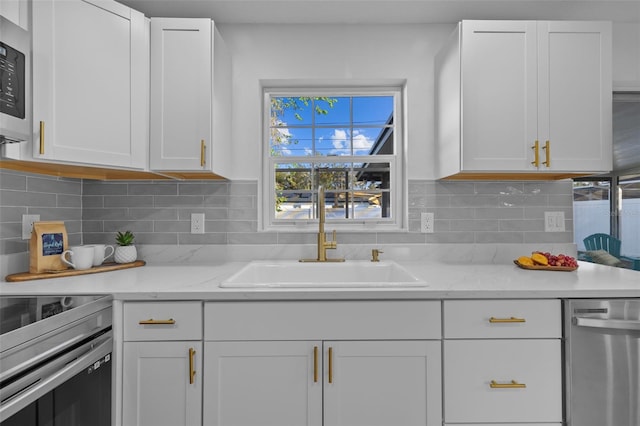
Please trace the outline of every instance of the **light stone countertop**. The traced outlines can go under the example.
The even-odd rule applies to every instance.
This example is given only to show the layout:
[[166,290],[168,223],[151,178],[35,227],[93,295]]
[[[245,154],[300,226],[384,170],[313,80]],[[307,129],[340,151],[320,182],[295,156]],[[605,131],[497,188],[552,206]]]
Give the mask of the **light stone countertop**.
[[14,283],[0,282],[0,295],[56,295],[65,296],[89,294],[112,294],[116,300],[292,300],[385,299],[490,299],[513,298],[619,298],[640,297],[640,272],[588,263],[580,262],[578,270],[572,272],[525,270],[518,267],[511,261],[488,264],[460,264],[440,261],[409,260],[396,262],[429,284],[425,287],[381,288],[314,288],[310,289],[278,288],[245,289],[241,288],[220,288],[218,284],[246,265],[246,261],[223,261],[208,264],[190,263],[173,264],[149,262],[143,267],[62,278],[57,278]]

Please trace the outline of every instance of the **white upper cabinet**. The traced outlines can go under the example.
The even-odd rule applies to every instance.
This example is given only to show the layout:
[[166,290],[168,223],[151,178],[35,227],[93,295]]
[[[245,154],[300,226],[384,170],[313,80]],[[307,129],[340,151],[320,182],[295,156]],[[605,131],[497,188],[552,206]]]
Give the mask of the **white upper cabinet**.
[[223,40],[210,19],[153,18],[151,24],[150,170],[166,172],[199,172],[211,175],[226,176],[230,168],[229,156],[231,137],[230,125],[231,91],[231,64],[229,55]]
[[130,169],[143,169],[147,168],[148,136],[148,31],[143,14],[111,0],[68,0],[64,1],[41,0],[33,2],[32,21],[33,43],[33,157],[38,160]]
[[611,59],[611,24],[602,22],[462,21],[436,59],[436,140],[438,153],[437,178],[448,178],[513,176],[562,177],[568,175],[610,171],[612,166],[611,113],[612,82]]

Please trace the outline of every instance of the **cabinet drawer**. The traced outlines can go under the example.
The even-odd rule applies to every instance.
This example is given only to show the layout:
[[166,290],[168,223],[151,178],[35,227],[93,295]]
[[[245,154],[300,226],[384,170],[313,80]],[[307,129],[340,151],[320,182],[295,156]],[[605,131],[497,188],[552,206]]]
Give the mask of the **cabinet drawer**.
[[175,340],[202,340],[202,302],[133,302],[124,304],[124,341],[151,341],[156,340],[160,341]]
[[[481,423],[562,422],[562,391],[561,340],[502,340],[464,341],[444,341],[444,385],[445,417],[446,423]],[[517,387],[512,380],[522,387]]]
[[559,300],[472,300],[468,301],[444,301],[444,337],[449,339],[464,338],[557,338],[561,337],[561,305]]
[[290,340],[355,339],[359,340],[376,339],[392,340],[441,339],[441,305],[439,301],[423,301],[350,301],[228,302],[209,302],[205,304],[205,340]]

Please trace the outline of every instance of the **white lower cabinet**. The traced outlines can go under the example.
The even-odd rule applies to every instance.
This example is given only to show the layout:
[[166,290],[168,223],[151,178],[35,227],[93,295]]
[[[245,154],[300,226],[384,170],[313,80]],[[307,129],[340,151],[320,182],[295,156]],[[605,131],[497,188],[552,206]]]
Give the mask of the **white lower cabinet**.
[[494,422],[513,423],[525,421],[536,422],[560,422],[562,418],[561,357],[561,346],[559,340],[484,340],[479,342],[473,341],[446,341],[444,345],[444,357],[446,365],[444,377],[445,387],[445,416],[448,423],[481,423]]
[[124,340],[123,348],[122,395],[122,426],[200,426],[202,422],[202,361],[203,357],[202,330],[202,302],[130,302],[124,304],[123,314]]
[[561,331],[561,317],[560,302],[556,300],[502,300],[498,301],[444,301],[444,341],[443,345],[444,411],[445,423],[449,425],[462,424],[519,424],[561,424],[563,417]]
[[123,426],[201,426],[202,363],[202,342],[180,342],[127,342],[124,346],[123,395]]
[[428,300],[308,301],[127,302],[123,304],[123,328],[121,397],[123,426],[440,426],[470,425],[495,426],[559,426],[563,423],[561,306],[559,300]]
[[435,425],[441,423],[440,409],[435,407],[441,403],[440,365],[441,361],[440,342],[432,341],[336,341],[324,343],[324,392],[324,426],[343,426],[362,425],[373,426],[406,425]]
[[[211,303],[205,305],[204,397],[203,424],[207,426],[239,425],[246,426],[290,425],[301,426],[377,426],[432,426],[441,425],[441,372],[440,303],[423,301],[387,302],[289,302]],[[388,336],[393,334],[406,335],[408,329],[415,340],[394,340]],[[418,314],[412,323],[406,323],[407,312]],[[228,336],[232,327],[234,341],[216,339],[222,336]],[[275,327],[289,322],[291,330],[283,332],[287,327]],[[370,326],[381,322],[383,317],[386,327]],[[342,340],[332,340],[331,335],[338,336]],[[287,340],[282,334],[289,334],[293,337]],[[357,340],[359,334],[368,340]],[[303,316],[290,316],[294,311]],[[342,316],[349,311],[350,317]]]
[[257,341],[253,342],[205,342],[204,423],[208,426],[237,425],[250,426],[281,425],[316,426],[391,425],[440,425],[440,342],[428,341]]

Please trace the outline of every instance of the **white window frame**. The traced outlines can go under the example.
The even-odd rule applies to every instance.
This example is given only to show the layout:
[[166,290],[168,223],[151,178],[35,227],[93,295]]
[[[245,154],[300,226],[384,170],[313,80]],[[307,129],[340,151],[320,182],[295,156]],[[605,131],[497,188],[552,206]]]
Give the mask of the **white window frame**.
[[[283,157],[272,157],[269,150],[271,97],[321,96],[336,97],[361,96],[394,96],[394,155],[372,155],[381,162],[389,163],[391,170],[390,194],[391,210],[391,218],[367,219],[326,219],[326,225],[332,229],[350,231],[399,231],[406,230],[407,219],[406,214],[406,142],[404,136],[404,87],[396,86],[386,86],[382,87],[305,87],[301,88],[263,87],[263,127],[261,148],[262,162],[262,177],[259,228],[264,231],[293,232],[318,230],[318,219],[301,220],[275,219],[275,164],[283,161]],[[325,163],[327,157],[285,157],[289,162],[308,162],[314,158]],[[363,157],[353,156],[339,156],[339,162],[349,162]]]

